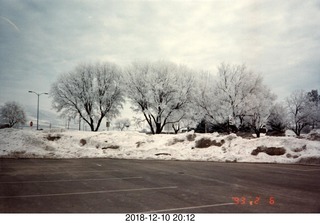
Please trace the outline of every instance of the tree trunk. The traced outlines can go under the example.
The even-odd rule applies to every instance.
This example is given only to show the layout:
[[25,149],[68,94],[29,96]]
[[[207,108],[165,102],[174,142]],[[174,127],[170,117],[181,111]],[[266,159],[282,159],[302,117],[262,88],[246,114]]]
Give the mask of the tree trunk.
[[175,134],[177,134],[180,129],[180,125],[178,122],[178,126],[179,127],[175,128],[175,124],[172,124],[172,128],[173,128]]
[[296,135],[296,136],[300,136],[300,131],[297,123],[296,126],[294,129],[292,129]]
[[90,129],[93,133],[95,131],[93,123],[90,123]]
[[152,122],[150,122],[148,121],[149,126],[152,134],[155,134],[154,128],[153,127]]
[[103,117],[105,116],[102,114],[97,123],[97,125],[95,129],[95,131],[99,131],[98,130],[101,124]]
[[149,125],[150,129],[152,134],[155,134],[154,127],[153,129],[152,121],[150,116],[149,114],[149,119],[146,113],[143,113],[145,118],[145,119]]
[[161,133],[163,128],[161,127],[161,123],[155,123],[156,125],[156,134],[160,134]]
[[89,124],[90,128],[90,129],[93,133],[95,131],[93,119],[90,117],[90,122],[86,122]]
[[312,129],[316,128],[315,127],[315,121],[312,121]]
[[256,130],[255,132],[258,139],[259,137],[260,139],[260,130]]

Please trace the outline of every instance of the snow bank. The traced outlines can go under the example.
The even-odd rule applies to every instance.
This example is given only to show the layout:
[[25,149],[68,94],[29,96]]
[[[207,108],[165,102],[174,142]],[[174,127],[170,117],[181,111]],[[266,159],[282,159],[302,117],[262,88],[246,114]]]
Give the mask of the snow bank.
[[250,139],[246,139],[239,137],[234,134],[226,135],[220,135],[217,133],[210,134],[186,133],[175,135],[150,135],[134,132],[116,132],[118,131],[94,132],[66,131],[61,129],[50,130],[46,131],[37,131],[13,129],[0,129],[0,158],[96,158],[143,159],[182,160],[205,161],[232,162],[255,162],[278,163],[291,163],[320,164],[320,142],[316,135],[320,133],[315,131],[303,138],[287,137],[277,137],[265,136],[260,138]]

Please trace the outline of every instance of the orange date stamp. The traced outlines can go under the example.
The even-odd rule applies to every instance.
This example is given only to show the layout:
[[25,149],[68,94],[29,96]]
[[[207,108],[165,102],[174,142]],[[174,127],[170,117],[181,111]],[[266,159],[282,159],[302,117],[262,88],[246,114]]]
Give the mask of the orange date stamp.
[[265,199],[261,199],[261,197],[260,196],[252,197],[247,197],[243,196],[239,197],[237,196],[233,196],[232,199],[234,203],[234,204],[239,205],[255,205],[264,204],[275,205],[276,202],[275,197],[271,196]]

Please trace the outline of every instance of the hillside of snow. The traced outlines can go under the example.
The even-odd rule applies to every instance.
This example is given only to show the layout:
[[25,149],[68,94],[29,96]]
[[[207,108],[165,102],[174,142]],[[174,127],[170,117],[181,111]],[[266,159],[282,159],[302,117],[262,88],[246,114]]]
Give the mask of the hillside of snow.
[[61,129],[46,130],[42,131],[14,129],[0,129],[0,158],[94,158],[145,159],[182,160],[205,161],[232,162],[255,162],[280,163],[320,164],[320,151],[319,130],[311,133],[302,138],[290,137],[274,137],[264,136],[260,138],[246,139],[239,137],[234,134],[226,135],[219,135],[218,133],[206,134],[200,134],[192,132],[174,135],[170,134],[150,135],[134,132],[124,132],[112,131],[98,132],[68,131]]

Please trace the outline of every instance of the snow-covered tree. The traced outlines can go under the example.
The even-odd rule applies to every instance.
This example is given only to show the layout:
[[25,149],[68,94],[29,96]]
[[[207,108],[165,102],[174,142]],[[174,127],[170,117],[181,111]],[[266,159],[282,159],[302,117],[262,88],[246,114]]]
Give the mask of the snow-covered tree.
[[119,130],[123,131],[124,128],[129,128],[130,126],[130,120],[127,118],[123,118],[115,120],[115,123],[114,121],[115,128],[119,129]]
[[65,120],[66,122],[66,128],[69,129],[71,120],[75,120],[79,115],[78,115],[78,111],[74,108],[69,108],[67,111],[66,109],[61,111],[59,117],[60,118]]
[[258,75],[250,70],[244,65],[234,65],[226,64],[222,63],[218,68],[218,77],[216,86],[219,97],[221,102],[224,106],[226,110],[224,114],[227,118],[230,114],[231,115],[237,127],[240,127],[243,123],[243,118],[248,114],[252,115],[252,109],[256,108],[255,102],[256,95],[259,95],[259,92],[262,92],[265,87],[262,83],[263,80],[261,76]]
[[319,126],[320,122],[320,95],[318,94],[318,90],[311,90],[311,91],[307,93],[312,106],[312,113],[310,119],[311,117],[311,121],[312,129],[313,129],[318,126]]
[[135,62],[126,70],[126,82],[127,96],[133,105],[132,109],[137,112],[142,112],[143,115],[149,126],[152,133],[157,134],[161,133],[165,125],[179,122],[185,115],[183,111],[189,104],[190,106],[193,82],[192,71],[186,67],[181,65],[179,66],[173,63],[164,61],[158,61],[156,62]]
[[219,93],[216,87],[216,78],[213,74],[208,71],[200,71],[197,77],[195,84],[195,93],[192,101],[196,104],[194,112],[198,115],[194,116],[198,123],[203,122],[208,122],[216,124],[225,123],[228,119],[230,113],[225,111],[228,109],[226,103],[223,102],[222,97]]
[[289,117],[289,128],[293,131],[294,131],[297,136],[300,136],[301,132],[306,126],[311,125],[312,121],[311,116],[312,118],[314,104],[306,92],[300,90],[292,93],[286,100],[288,109]]
[[259,129],[266,124],[266,120],[275,97],[267,87],[263,83],[262,77],[251,71],[244,65],[232,65],[222,63],[218,68],[218,75],[214,76],[208,72],[202,73],[200,77],[197,96],[195,100],[198,105],[203,111],[203,116],[206,120],[214,125],[225,125],[225,123],[229,123],[229,129],[233,125],[240,129],[245,124],[249,125],[259,136]]
[[133,125],[134,125],[136,129],[143,129],[145,125],[146,120],[145,119],[144,117],[139,117],[133,116],[132,119]]
[[109,119],[114,117],[119,113],[119,109],[121,109],[124,102],[121,81],[122,83],[122,72],[115,64],[106,62],[104,63],[98,63],[94,65],[88,64],[80,64],[75,69],[70,72],[62,74],[52,86],[50,95],[53,97],[53,107],[59,112],[66,114],[73,114],[77,113],[90,127],[91,131],[98,131],[102,120],[105,116]]
[[[191,100],[190,103],[182,109],[178,111],[171,117],[168,120],[172,129],[176,135],[182,128],[188,128],[194,127],[196,126],[199,120],[198,119],[197,110],[194,103]],[[174,123],[175,120],[179,120],[175,122]]]
[[11,101],[13,102],[6,102],[0,109],[0,113],[1,123],[6,124],[11,128],[20,124],[22,124],[22,125],[26,123],[26,117],[25,112],[21,105],[20,106],[17,102]]
[[273,105],[270,111],[270,114],[267,120],[267,128],[272,132],[284,133],[286,128],[288,124],[287,111],[285,107],[281,104],[277,103],[274,105]]
[[270,115],[273,104],[276,97],[275,95],[271,93],[270,89],[268,89],[265,85],[260,91],[255,94],[253,94],[247,99],[250,99],[250,103],[248,105],[249,107],[245,116],[243,117],[249,119],[248,126],[250,126],[253,131],[255,132],[257,137],[260,137],[260,130],[266,126],[268,118]]

